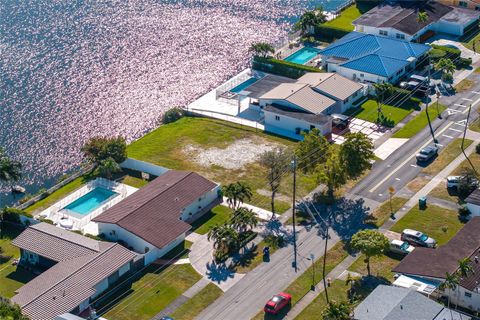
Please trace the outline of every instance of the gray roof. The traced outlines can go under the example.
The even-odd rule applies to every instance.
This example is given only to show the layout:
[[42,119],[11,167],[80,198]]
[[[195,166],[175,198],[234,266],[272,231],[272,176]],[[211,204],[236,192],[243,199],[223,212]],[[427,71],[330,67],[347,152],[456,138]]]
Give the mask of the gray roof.
[[269,112],[305,121],[310,122],[308,123],[323,125],[327,123],[331,120],[331,117],[326,115],[321,114],[314,114],[302,112],[298,111],[298,112],[294,111],[291,109],[287,108],[277,105],[268,105],[263,108],[264,111]]
[[201,196],[217,187],[217,184],[196,173],[172,170],[168,171],[92,220],[96,222],[115,224],[145,240],[158,248],[162,248],[190,229],[190,225],[180,219],[183,209],[194,202]]
[[274,88],[283,83],[293,83],[297,81],[296,79],[293,79],[276,75],[269,74],[267,75],[246,88],[245,91],[251,92],[248,96],[252,98],[257,99]]
[[480,206],[480,189],[477,189],[473,191],[465,200],[466,203],[474,204],[475,205]]
[[352,95],[364,87],[360,84],[342,76],[336,73],[308,73],[298,79],[298,83],[307,83],[316,89],[322,92],[339,100],[344,100]]
[[[363,302],[354,309],[354,320],[403,320],[407,319],[412,320],[441,320],[438,317],[446,308],[434,301],[426,297],[415,291],[409,289],[383,285],[379,285],[375,290],[371,292]],[[460,314],[454,311],[451,312],[458,317],[453,319],[469,319],[468,317],[460,318]],[[447,309],[450,315],[450,310]]]
[[[33,319],[52,319],[56,316],[71,311],[95,293],[95,285],[111,275],[124,265],[133,260],[136,254],[118,244],[94,240],[72,232],[66,231],[45,223],[41,223],[29,227],[13,241],[13,244],[59,262],[26,284],[16,291],[16,295],[12,298],[13,302],[20,305],[24,313]],[[70,255],[66,250],[71,249]],[[76,245],[70,241],[77,241]]]
[[[361,25],[381,28],[382,27],[390,27],[411,35],[415,34],[426,26],[439,20],[450,12],[454,10],[452,7],[444,5],[436,1],[397,1],[395,2],[385,2],[375,7],[357,19],[353,21],[353,25]],[[417,22],[417,16],[420,11],[426,12],[428,16],[428,20],[423,23]]]
[[12,244],[18,247],[32,252],[57,262],[73,258],[100,251],[101,247],[104,243],[89,238],[76,233],[70,232],[46,223],[40,223],[31,226],[28,228],[12,241]]
[[480,13],[479,11],[462,8],[453,8],[453,10],[448,13],[444,16],[443,16],[441,20],[444,20],[453,23],[461,24],[464,25],[470,22],[475,19],[477,19],[480,17]]

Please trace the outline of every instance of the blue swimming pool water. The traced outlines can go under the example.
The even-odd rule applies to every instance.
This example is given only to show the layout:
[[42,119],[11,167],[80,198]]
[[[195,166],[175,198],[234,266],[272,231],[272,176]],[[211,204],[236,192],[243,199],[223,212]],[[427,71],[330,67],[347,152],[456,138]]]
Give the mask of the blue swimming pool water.
[[237,93],[238,93],[244,90],[251,85],[257,81],[258,81],[258,79],[252,77],[233,88],[229,90],[232,92]]
[[117,193],[107,189],[101,187],[97,187],[88,193],[79,198],[65,207],[64,209],[67,209],[81,215],[86,215],[88,214],[100,206],[103,202]]
[[286,58],[283,60],[299,64],[305,64],[311,60],[316,56],[317,56],[320,50],[316,48],[308,47],[303,47],[303,48],[297,51]]

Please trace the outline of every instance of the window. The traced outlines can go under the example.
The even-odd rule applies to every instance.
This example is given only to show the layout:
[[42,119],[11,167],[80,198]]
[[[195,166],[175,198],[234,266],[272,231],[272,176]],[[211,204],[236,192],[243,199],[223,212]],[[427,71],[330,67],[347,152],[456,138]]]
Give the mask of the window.
[[295,128],[295,134],[300,135],[301,133],[301,128]]
[[459,1],[459,6],[462,7],[467,8],[468,6],[467,2],[465,1]]
[[397,39],[405,39],[405,35],[400,33],[397,33],[396,36]]
[[358,95],[358,91],[354,93],[353,96],[354,97],[356,97]]
[[277,114],[275,117],[275,120],[280,121],[280,118]]
[[383,36],[388,36],[388,32],[384,30],[379,30],[379,34]]
[[468,292],[466,292],[464,293],[465,297],[471,298],[472,296],[472,294]]
[[364,77],[364,74],[362,73],[361,72],[360,77]]

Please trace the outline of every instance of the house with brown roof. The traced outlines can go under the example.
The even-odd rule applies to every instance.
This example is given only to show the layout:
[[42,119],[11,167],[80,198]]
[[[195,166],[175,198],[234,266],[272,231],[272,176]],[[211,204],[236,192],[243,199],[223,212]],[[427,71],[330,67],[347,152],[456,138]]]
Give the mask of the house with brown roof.
[[191,227],[191,223],[222,202],[219,185],[193,172],[169,170],[122,201],[108,209],[92,220],[97,226],[98,234],[111,241],[120,242],[132,250],[143,255],[145,265],[146,265],[161,257],[180,243],[184,241],[186,233]]
[[[325,135],[330,134],[332,129],[332,119],[329,115],[336,113],[342,113],[348,110],[354,102],[361,98],[365,94],[364,86],[335,73],[307,73],[294,82],[290,81],[277,84],[257,97],[251,94],[250,98],[256,98],[252,107],[257,107],[264,115],[264,123],[266,131],[297,139],[302,139],[301,133],[315,128]],[[261,79],[250,86],[248,90],[265,87]]]
[[19,268],[32,268],[38,271],[45,271],[16,291],[12,301],[22,307],[22,312],[34,320],[42,320],[53,319],[59,315],[67,313],[77,314],[88,311],[91,303],[100,295],[117,283],[119,278],[129,273],[133,268],[133,262],[137,255],[119,244],[94,240],[72,232],[64,230],[46,223],[40,223],[28,227],[11,243],[21,249],[21,257],[19,263]]
[[[445,296],[449,298],[451,303],[458,305],[476,312],[480,311],[480,217],[474,217],[446,244],[435,249],[419,247],[405,257],[392,271],[401,275],[393,285],[411,288],[423,293],[420,289],[424,283],[429,283],[431,295],[440,297]],[[458,261],[465,258],[469,258],[474,272],[467,277],[460,278],[459,283],[454,290],[449,289],[441,290],[439,285],[445,281],[446,273],[452,274],[458,271],[459,265]],[[413,279],[408,285],[406,279]]]

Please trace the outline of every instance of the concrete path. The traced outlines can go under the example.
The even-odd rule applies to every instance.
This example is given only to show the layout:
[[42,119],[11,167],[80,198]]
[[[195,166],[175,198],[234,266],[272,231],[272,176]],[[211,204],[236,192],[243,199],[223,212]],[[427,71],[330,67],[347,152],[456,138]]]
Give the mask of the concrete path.
[[384,160],[399,148],[405,143],[409,140],[408,139],[398,138],[390,138],[380,146],[374,150],[375,155],[379,158],[383,160]]

